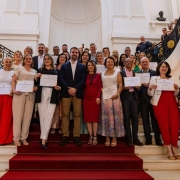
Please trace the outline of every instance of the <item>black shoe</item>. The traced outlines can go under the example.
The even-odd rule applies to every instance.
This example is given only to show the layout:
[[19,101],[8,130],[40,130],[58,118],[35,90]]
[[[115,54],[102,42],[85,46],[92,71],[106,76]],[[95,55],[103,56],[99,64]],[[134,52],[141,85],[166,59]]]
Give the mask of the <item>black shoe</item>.
[[47,149],[47,146],[43,144],[41,144],[41,148],[46,149]]
[[133,139],[133,144],[139,146],[143,146],[143,143],[140,142],[138,138],[137,139]]
[[63,146],[69,143],[69,138],[65,136],[61,139],[63,140],[58,144],[61,146]]
[[74,144],[77,146],[82,146],[82,145],[81,141],[79,137],[74,137]]
[[145,144],[146,145],[152,145],[152,140],[150,139],[146,139]]
[[128,146],[132,146],[133,144],[132,139],[127,139],[127,144]]
[[163,144],[161,140],[159,139],[154,140],[156,141],[156,145],[161,146],[163,146]]

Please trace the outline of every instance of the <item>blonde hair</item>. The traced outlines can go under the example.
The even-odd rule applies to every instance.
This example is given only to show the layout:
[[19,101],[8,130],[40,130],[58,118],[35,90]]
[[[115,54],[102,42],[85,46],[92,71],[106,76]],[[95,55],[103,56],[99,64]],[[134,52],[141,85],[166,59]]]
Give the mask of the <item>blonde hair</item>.
[[16,53],[20,53],[22,57],[22,61],[23,59],[23,55],[21,51],[18,50],[14,52],[13,61],[15,61],[15,55]]
[[26,54],[28,55],[25,55],[23,59],[22,66],[26,65],[25,64],[24,62],[27,56],[31,56],[32,61],[31,68],[35,67],[34,66],[34,63],[33,58],[31,54]]
[[54,65],[54,61],[51,55],[49,54],[45,54],[43,59],[43,63],[40,69],[43,69],[45,67],[45,63],[44,62],[45,56],[48,56],[51,60],[51,68],[54,69],[55,67]]

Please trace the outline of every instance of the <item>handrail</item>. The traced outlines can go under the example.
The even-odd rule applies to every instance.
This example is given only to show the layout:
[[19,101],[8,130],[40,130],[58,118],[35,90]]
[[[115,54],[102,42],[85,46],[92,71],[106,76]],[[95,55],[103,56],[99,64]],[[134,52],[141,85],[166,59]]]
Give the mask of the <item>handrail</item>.
[[158,63],[162,61],[162,60],[166,60],[172,53],[176,47],[177,43],[178,44],[180,37],[180,18],[179,18],[176,25],[173,30],[164,40],[160,42],[156,45],[155,46],[148,49],[144,51],[144,52],[149,60],[152,62],[158,62]]
[[3,63],[2,63],[5,57],[9,57],[13,58],[14,54],[15,53],[11,50],[0,44],[0,68],[4,67],[3,66]]

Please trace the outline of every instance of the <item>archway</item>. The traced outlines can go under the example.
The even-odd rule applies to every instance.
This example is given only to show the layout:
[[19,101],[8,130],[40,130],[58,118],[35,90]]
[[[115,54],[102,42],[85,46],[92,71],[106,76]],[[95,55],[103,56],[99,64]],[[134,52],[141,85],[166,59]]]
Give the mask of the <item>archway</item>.
[[76,46],[80,48],[83,43],[85,45],[84,46],[89,48],[89,44],[93,42],[97,45],[98,49],[102,49],[102,33],[101,10],[101,4],[100,0],[54,0],[52,1],[51,10],[50,28],[49,43],[49,47],[53,47],[55,45],[61,46],[62,44],[66,44],[70,47]]

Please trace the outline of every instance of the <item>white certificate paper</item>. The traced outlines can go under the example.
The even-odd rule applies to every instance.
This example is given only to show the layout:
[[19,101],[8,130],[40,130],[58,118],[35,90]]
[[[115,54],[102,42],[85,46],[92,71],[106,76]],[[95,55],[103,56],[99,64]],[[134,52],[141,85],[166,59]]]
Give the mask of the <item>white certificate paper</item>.
[[103,88],[103,99],[110,99],[113,95],[117,94],[117,86],[115,85],[111,85],[113,86],[109,86],[105,88]]
[[96,65],[97,73],[102,73],[106,71],[106,69],[104,65]]
[[157,79],[157,90],[170,91],[174,91],[174,81],[173,80],[163,79]]
[[40,78],[40,86],[44,86],[47,87],[45,86],[52,87],[53,87],[57,85],[57,75],[52,75],[42,74]]
[[149,68],[155,71],[156,71],[157,63],[158,62],[150,62]]
[[127,87],[141,86],[141,82],[140,77],[124,77],[124,86]]
[[25,92],[33,92],[34,82],[35,81],[26,81],[22,80],[24,81],[17,81],[16,87],[16,91]]
[[141,83],[149,83],[150,79],[150,73],[135,73],[136,78],[137,77],[140,77]]
[[3,95],[9,95],[11,93],[11,89],[12,89],[10,84],[2,83],[0,83],[0,94]]

